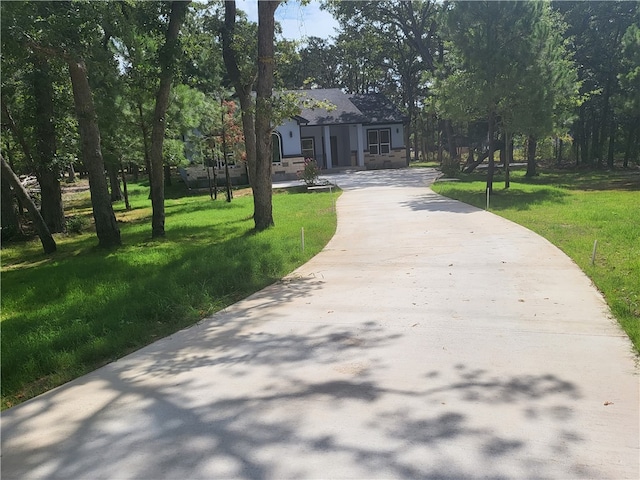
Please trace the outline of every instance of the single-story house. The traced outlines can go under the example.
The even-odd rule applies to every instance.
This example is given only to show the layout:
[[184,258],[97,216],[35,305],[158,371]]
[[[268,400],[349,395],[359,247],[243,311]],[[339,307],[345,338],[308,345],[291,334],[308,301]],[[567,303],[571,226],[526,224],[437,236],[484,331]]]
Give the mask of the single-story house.
[[334,106],[328,109],[322,108],[303,108],[299,115],[286,121],[275,129],[273,136],[273,180],[296,178],[306,158],[313,158],[324,172],[349,169],[367,169],[400,168],[408,165],[408,155],[405,140],[405,118],[398,109],[389,102],[384,95],[378,93],[362,94],[346,94],[339,89],[314,89],[293,92],[308,100],[321,102]]
[[[289,92],[300,96],[301,104],[318,102],[330,108],[302,108],[300,114],[276,127],[272,135],[273,151],[272,180],[289,180],[298,178],[298,172],[302,171],[305,158],[313,158],[324,172],[331,171],[367,169],[401,168],[408,165],[408,154],[405,142],[405,118],[398,109],[389,102],[384,95],[376,93],[364,94],[346,94],[339,89],[313,89]],[[200,164],[178,169],[188,185],[198,188],[206,187],[213,176],[214,167],[206,168]],[[244,164],[234,162],[230,169],[232,184],[246,183],[248,178]],[[215,169],[218,184],[225,183],[224,164],[219,164]]]

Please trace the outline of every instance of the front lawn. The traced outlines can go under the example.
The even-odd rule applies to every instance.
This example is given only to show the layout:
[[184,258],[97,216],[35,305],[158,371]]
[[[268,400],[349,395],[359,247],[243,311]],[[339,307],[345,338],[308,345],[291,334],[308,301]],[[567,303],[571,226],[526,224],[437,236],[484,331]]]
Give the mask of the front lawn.
[[[281,192],[273,196],[275,228],[253,234],[252,198],[249,194],[239,195],[230,203],[224,202],[224,195],[212,202],[207,195],[187,195],[182,184],[167,190],[166,213],[166,239],[151,240],[150,207],[147,186],[134,184],[129,187],[133,210],[126,212],[121,204],[114,205],[125,245],[116,250],[98,250],[95,234],[89,232],[78,235],[55,235],[59,250],[51,256],[44,255],[38,240],[2,245],[2,310],[1,314],[2,408],[7,408],[97,368],[162,337],[182,329],[277,280],[304,263],[323,248],[336,231],[336,216],[333,206],[338,194]],[[89,192],[73,195],[66,204],[68,215],[91,217]],[[305,231],[305,250],[301,248],[301,228]]]

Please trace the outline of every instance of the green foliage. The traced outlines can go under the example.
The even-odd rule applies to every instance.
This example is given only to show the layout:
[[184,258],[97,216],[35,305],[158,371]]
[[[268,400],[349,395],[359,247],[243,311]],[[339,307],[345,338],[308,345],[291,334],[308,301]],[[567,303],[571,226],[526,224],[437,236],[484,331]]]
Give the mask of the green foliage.
[[83,233],[89,227],[90,223],[89,219],[85,216],[77,215],[70,216],[66,218],[66,229],[68,233],[79,234]]
[[[503,127],[513,133],[541,136],[552,133],[554,116],[562,117],[561,106],[569,107],[576,93],[576,75],[562,36],[563,27],[559,17],[551,11],[548,4],[541,2],[507,2],[458,2],[451,4],[445,15],[445,33],[451,53],[446,68],[452,70],[438,81],[436,91],[436,102],[438,111],[449,118],[460,121],[472,121],[481,119],[492,113],[498,116]],[[559,117],[556,123],[563,123]]]
[[310,158],[305,158],[304,163],[303,170],[298,174],[299,178],[308,186],[316,185],[320,173],[320,169],[317,163],[314,159]]
[[[636,349],[640,354],[640,309],[637,304],[640,292],[640,225],[637,221],[637,198],[640,187],[640,177],[631,173],[605,173],[601,172],[546,174],[530,179],[524,178],[521,173],[513,172],[510,190],[495,191],[491,201],[491,211],[527,227],[543,236],[560,248],[573,259],[603,293],[613,313],[629,336]],[[461,182],[442,182],[433,185],[433,190],[439,193],[482,208],[486,206],[486,195],[482,176],[477,175],[460,175]],[[594,240],[599,240],[595,265],[591,265],[591,256]]]
[[459,157],[452,157],[448,155],[443,155],[442,165],[440,165],[440,169],[443,174],[448,177],[453,177],[460,173],[460,161]]
[[[16,404],[189,325],[277,280],[309,259],[323,248],[335,231],[336,217],[332,207],[335,195],[274,194],[274,215],[280,227],[252,234],[252,197],[237,191],[233,203],[212,202],[207,195],[186,196],[183,184],[167,189],[167,238],[156,241],[148,241],[149,204],[148,189],[140,184],[130,184],[131,212],[119,207],[116,212],[126,243],[116,254],[95,249],[89,236],[57,236],[58,251],[52,258],[43,256],[37,243],[3,245],[2,339],[2,382],[3,408]],[[88,192],[72,201],[77,216],[89,211]],[[305,227],[305,251],[300,248],[299,231]]]

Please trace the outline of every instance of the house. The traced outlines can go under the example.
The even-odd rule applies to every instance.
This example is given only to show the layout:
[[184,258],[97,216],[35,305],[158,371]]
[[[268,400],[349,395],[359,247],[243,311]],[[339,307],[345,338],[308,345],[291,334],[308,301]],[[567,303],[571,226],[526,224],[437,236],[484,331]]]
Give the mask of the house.
[[[273,151],[272,180],[289,180],[297,178],[306,158],[313,158],[324,172],[332,171],[364,169],[402,168],[408,165],[408,153],[405,142],[405,117],[381,94],[346,94],[339,89],[314,89],[289,92],[299,95],[302,103],[306,99],[332,105],[336,108],[303,108],[299,115],[286,121],[275,128],[272,137]],[[225,182],[223,162],[214,168],[195,164],[179,170],[185,182],[192,188],[204,188],[211,182],[215,172],[218,185]],[[248,180],[245,164],[232,162],[230,174],[232,184],[246,184]]]
[[299,115],[286,121],[275,129],[272,137],[273,143],[273,180],[295,179],[302,166],[305,158],[314,158],[323,171],[332,171],[350,169],[367,169],[400,168],[408,165],[408,154],[405,142],[405,117],[381,94],[346,94],[338,89],[313,89],[294,92],[309,100],[325,102],[335,106],[335,109],[316,108],[303,108]]

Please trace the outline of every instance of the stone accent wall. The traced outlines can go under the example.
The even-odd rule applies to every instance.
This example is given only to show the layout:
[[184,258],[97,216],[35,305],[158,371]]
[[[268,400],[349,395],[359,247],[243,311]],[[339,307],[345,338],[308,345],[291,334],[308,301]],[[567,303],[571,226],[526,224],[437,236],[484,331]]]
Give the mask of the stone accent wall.
[[367,152],[364,153],[364,157],[365,167],[370,170],[375,169],[401,168],[406,167],[406,148],[401,148],[399,149],[392,149],[389,154],[376,155],[372,155]]
[[272,164],[272,178],[274,181],[289,180],[293,180],[298,179],[298,172],[302,171],[304,167],[304,157],[300,156],[296,157],[286,157],[281,160],[283,162]]

